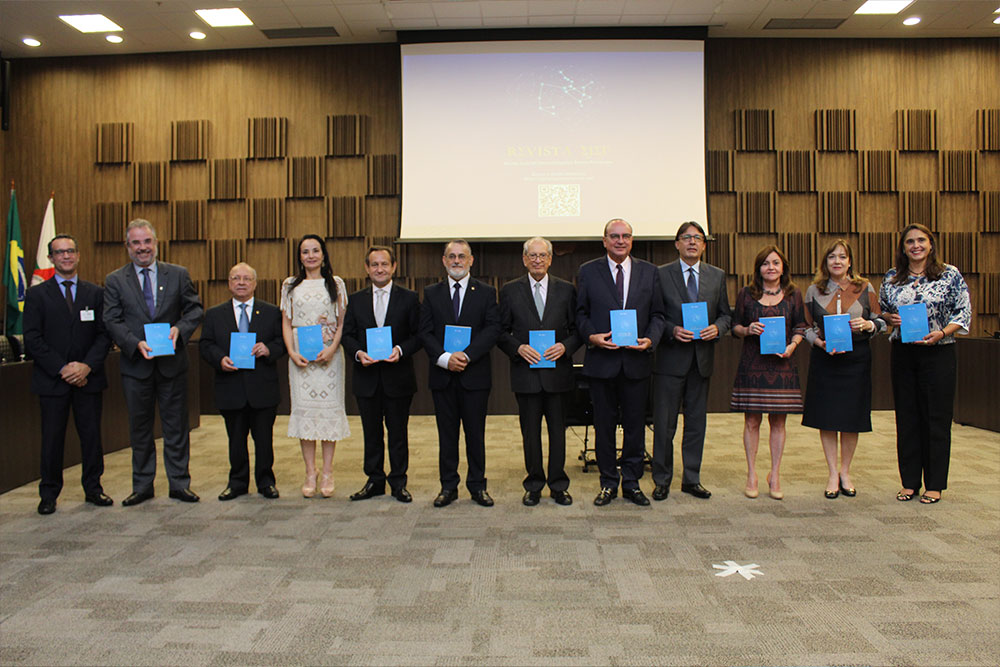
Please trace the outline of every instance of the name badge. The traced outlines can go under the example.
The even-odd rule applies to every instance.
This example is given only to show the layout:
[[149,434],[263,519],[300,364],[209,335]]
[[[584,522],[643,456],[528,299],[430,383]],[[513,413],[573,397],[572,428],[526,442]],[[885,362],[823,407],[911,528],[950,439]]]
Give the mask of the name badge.
[[80,311],[80,320],[85,322],[94,321],[95,317],[95,312],[91,309],[85,309]]

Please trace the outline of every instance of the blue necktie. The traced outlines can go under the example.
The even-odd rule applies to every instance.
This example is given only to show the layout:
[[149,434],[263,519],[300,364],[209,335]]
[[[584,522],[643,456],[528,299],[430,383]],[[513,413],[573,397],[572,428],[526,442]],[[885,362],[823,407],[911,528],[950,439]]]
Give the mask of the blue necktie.
[[150,272],[148,268],[143,268],[142,271],[144,279],[143,284],[143,294],[151,319],[155,314],[155,303],[151,283]]
[[244,303],[239,306],[241,310],[240,316],[238,324],[238,331],[241,333],[249,333],[249,320],[246,309],[247,305]]
[[688,270],[687,291],[690,302],[697,302],[698,288],[696,283],[695,272],[691,267]]
[[454,286],[454,292],[452,301],[455,321],[457,322],[459,317],[461,304],[460,299],[460,283],[456,282]]

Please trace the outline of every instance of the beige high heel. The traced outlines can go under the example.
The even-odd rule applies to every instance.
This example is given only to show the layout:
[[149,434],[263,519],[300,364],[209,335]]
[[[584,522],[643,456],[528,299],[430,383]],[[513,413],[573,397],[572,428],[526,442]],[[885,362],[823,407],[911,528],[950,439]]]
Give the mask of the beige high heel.
[[306,475],[305,481],[301,489],[303,497],[310,498],[315,495],[317,487],[317,480],[318,474],[314,473],[313,475]]
[[782,500],[784,496],[782,491],[778,490],[776,491],[771,485],[771,476],[769,473],[767,476],[767,481],[769,488],[769,496],[773,499],[778,500]]
[[335,488],[335,484],[333,478],[333,474],[332,472],[328,474],[324,473],[321,479],[320,492],[324,498],[328,498],[333,495]]

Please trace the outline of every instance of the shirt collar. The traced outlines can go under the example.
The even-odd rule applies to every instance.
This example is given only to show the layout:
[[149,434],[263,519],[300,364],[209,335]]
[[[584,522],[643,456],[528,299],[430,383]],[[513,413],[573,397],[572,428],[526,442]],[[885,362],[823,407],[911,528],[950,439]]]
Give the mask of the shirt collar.
[[247,309],[248,313],[252,312],[253,308],[254,301],[254,297],[252,297],[246,301],[247,302],[241,302],[234,298],[232,300],[234,311],[238,313],[240,310],[240,306],[244,303],[247,305]]
[[[629,254],[621,263],[623,271],[629,271],[631,266],[631,257]],[[618,264],[607,254],[607,259],[610,270],[614,273]]]
[[687,273],[689,269],[693,270],[696,275],[700,277],[700,259],[694,264],[689,266],[687,263],[679,259],[678,261],[681,267],[682,273]]
[[392,284],[392,279],[386,285],[380,288],[375,286],[374,283],[372,286],[373,294],[377,293],[380,289],[385,291],[387,294],[391,292]]
[[549,281],[549,277],[547,273],[546,273],[541,280],[537,281],[528,273],[529,285],[533,292],[536,284],[540,284],[543,290],[547,291]]
[[151,273],[155,275],[157,272],[157,262],[155,261],[147,267],[142,267],[137,264],[133,262],[133,266],[136,272],[136,276],[141,276],[144,269],[147,268],[149,269]]
[[455,281],[450,275],[448,279],[449,281],[449,290],[453,292],[454,290],[454,285],[457,281],[461,285],[461,289],[463,292],[467,289],[471,275],[467,273],[461,280]]
[[61,276],[57,274],[53,274],[53,278],[60,287],[67,280],[71,282],[74,287],[78,284],[78,274],[76,274],[71,278],[66,278]]

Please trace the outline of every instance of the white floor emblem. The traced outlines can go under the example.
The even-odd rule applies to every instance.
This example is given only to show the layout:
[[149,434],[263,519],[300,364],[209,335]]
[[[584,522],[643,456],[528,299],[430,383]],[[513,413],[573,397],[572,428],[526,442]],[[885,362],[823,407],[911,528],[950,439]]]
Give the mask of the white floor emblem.
[[740,565],[734,561],[726,560],[723,565],[713,564],[713,568],[724,570],[714,575],[720,577],[727,577],[733,574],[739,574],[747,580],[751,580],[756,576],[761,576],[765,573],[759,571],[759,565],[755,563],[744,565]]

